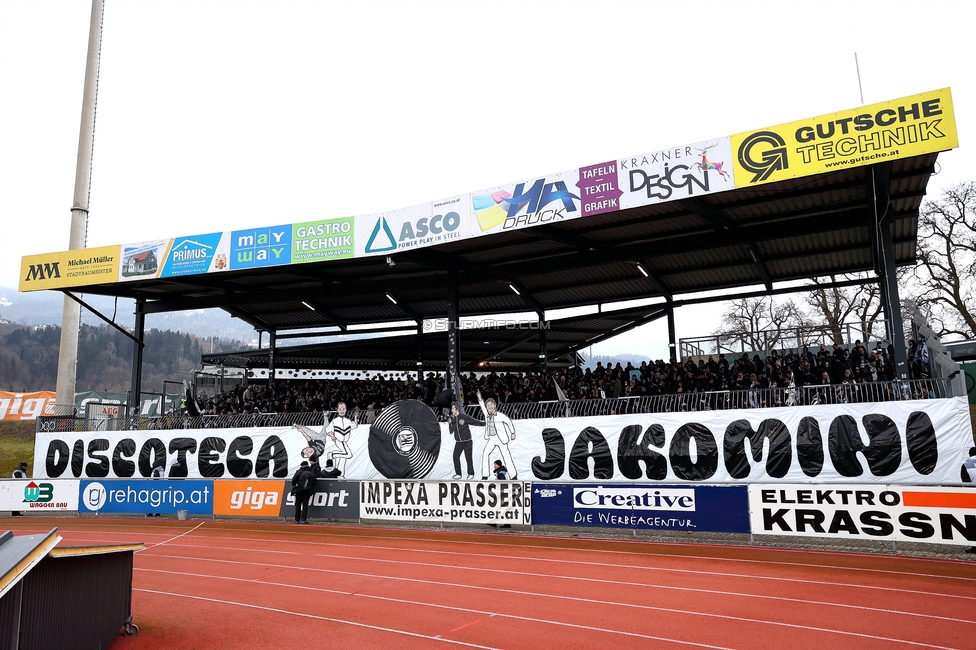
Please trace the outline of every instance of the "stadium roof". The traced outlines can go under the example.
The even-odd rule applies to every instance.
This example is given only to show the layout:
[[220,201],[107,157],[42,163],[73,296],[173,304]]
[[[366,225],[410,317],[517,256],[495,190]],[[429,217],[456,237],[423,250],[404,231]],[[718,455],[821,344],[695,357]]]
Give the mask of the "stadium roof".
[[[545,348],[548,367],[570,366],[576,362],[576,352],[585,347],[652,321],[665,315],[667,309],[662,305],[611,311],[548,321],[544,326],[537,323],[514,323],[460,330],[460,367],[461,371],[518,370],[538,369],[542,365],[540,357],[540,328],[544,327]],[[396,335],[377,338],[338,341],[276,348],[273,362],[279,372],[289,369],[314,370],[359,370],[416,371],[421,358],[424,371],[442,371],[446,369],[448,339],[446,330],[426,332],[422,334],[400,332]],[[202,355],[202,363],[247,368],[269,368],[270,349],[264,348],[239,352]]]
[[705,195],[442,244],[430,248],[379,256],[186,276],[99,284],[83,288],[88,293],[146,299],[145,314],[217,307],[263,331],[280,331],[335,326],[344,330],[350,325],[441,318],[445,317],[451,270],[456,270],[460,316],[539,311],[705,291],[759,285],[820,276],[871,270],[879,265],[878,235],[874,226],[872,178],[877,178],[879,198],[887,195],[896,266],[915,263],[918,211],[938,154],[928,154],[868,167],[850,167],[839,171]]

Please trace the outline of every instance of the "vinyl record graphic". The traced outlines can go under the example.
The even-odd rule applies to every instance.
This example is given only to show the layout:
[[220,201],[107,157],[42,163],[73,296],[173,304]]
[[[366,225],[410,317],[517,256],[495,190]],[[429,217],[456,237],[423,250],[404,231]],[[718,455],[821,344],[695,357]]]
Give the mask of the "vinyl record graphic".
[[438,458],[441,442],[440,427],[431,409],[421,402],[413,400],[402,400],[394,403],[384,409],[370,426],[368,446],[370,458],[374,467],[388,479],[422,479],[428,475]]

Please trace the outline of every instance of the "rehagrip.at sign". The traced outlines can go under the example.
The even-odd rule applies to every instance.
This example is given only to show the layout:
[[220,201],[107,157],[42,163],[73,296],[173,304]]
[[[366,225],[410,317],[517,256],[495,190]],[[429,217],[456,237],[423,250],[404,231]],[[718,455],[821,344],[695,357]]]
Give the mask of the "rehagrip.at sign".
[[752,485],[748,487],[752,530],[755,534],[885,540],[965,545],[976,545],[976,489],[954,488],[855,485]]
[[175,514],[181,509],[193,514],[213,514],[213,481],[205,480],[160,480],[131,480],[82,481],[80,489],[79,512],[141,513]]

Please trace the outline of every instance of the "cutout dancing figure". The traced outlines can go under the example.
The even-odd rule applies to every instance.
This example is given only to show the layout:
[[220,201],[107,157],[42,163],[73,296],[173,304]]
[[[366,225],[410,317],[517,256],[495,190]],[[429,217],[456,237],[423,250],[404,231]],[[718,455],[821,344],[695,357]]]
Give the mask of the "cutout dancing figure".
[[497,412],[497,405],[494,399],[483,400],[479,390],[477,394],[478,401],[485,419],[485,436],[486,444],[482,456],[482,470],[481,474],[482,480],[487,480],[491,467],[491,454],[497,447],[506,465],[515,473],[510,480],[517,480],[517,470],[508,445],[510,441],[515,439],[516,435],[515,428],[510,418],[502,413]]
[[358,427],[358,423],[355,418],[346,418],[347,408],[343,401],[337,404],[337,415],[322,431],[333,440],[337,448],[328,454],[328,459],[337,460],[335,465],[341,477],[345,478],[345,465],[347,460],[354,457],[348,446],[348,441],[352,431]]
[[455,473],[452,478],[456,480],[461,479],[461,455],[464,455],[467,468],[467,476],[468,480],[474,479],[474,473],[472,455],[473,442],[469,426],[471,424],[482,424],[477,420],[464,414],[460,402],[453,402],[451,408],[451,414],[449,420],[449,429],[455,440],[453,459]]

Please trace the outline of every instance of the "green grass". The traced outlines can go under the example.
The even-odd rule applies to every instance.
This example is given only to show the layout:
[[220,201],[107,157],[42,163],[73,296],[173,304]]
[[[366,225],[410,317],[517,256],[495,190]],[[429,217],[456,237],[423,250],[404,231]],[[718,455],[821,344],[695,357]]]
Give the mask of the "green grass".
[[[22,461],[26,461],[33,466],[35,421],[20,421],[14,422],[0,421],[0,478],[10,478],[17,465]],[[29,467],[28,475],[32,474],[33,467]]]

